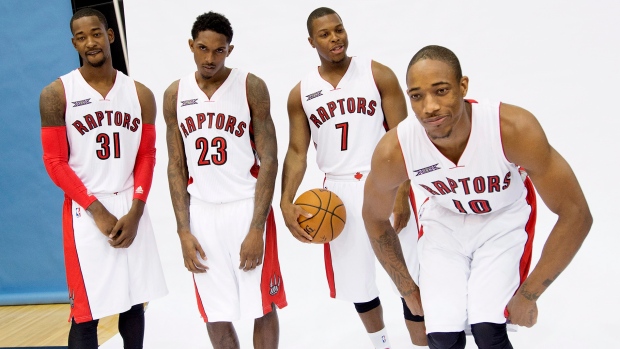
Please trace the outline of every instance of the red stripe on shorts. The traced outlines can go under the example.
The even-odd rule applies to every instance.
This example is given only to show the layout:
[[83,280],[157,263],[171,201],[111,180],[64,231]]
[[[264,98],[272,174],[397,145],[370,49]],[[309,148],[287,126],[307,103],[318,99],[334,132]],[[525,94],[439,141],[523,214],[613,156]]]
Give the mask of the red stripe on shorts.
[[330,246],[329,243],[324,243],[324,259],[327,279],[330,291],[330,298],[336,298],[335,280],[332,262]]
[[523,284],[529,273],[532,255],[533,244],[537,214],[536,193],[532,182],[530,178],[527,176],[524,183],[527,190],[526,201],[531,208],[531,212],[528,220],[526,224],[525,230],[528,236],[520,263],[520,285]]
[[271,207],[266,221],[265,234],[265,248],[263,266],[261,277],[261,286],[260,284],[263,310],[263,315],[272,311],[272,304],[274,304],[280,309],[285,307],[287,303],[283,280],[279,264],[277,244],[277,234],[273,210]]
[[[79,259],[75,242],[75,235],[73,223],[72,200],[67,196],[65,196],[62,219],[64,252],[66,275],[70,298],[72,303],[71,308],[69,321],[73,318],[77,324],[93,320]],[[82,208],[78,208],[78,211],[75,212],[76,216],[86,214]]]
[[197,302],[199,311],[205,323],[208,322],[208,318],[205,311],[201,298],[196,285],[194,274],[192,274]]

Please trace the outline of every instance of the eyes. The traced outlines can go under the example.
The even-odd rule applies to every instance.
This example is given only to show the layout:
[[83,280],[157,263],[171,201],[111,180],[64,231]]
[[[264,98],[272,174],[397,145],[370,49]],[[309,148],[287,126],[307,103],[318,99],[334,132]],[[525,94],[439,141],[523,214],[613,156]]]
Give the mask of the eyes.
[[[221,54],[225,53],[225,48],[218,48],[214,50],[216,53]],[[198,45],[198,49],[202,51],[208,51],[208,48],[206,46],[202,45]]]
[[[445,96],[450,92],[450,88],[448,87],[439,87],[441,88],[436,88],[432,93],[437,96]],[[422,99],[423,97],[423,93],[419,92],[414,92],[409,94],[410,99],[413,101],[418,101]]]
[[[326,38],[328,37],[330,33],[327,31],[321,31],[318,36],[321,38]],[[338,28],[334,30],[334,31],[339,34],[345,33],[345,32],[344,28]]]
[[[78,41],[82,41],[86,40],[87,36],[85,35],[78,35],[75,39]],[[92,37],[99,38],[103,36],[104,35],[100,32],[96,32],[90,35],[94,36]]]

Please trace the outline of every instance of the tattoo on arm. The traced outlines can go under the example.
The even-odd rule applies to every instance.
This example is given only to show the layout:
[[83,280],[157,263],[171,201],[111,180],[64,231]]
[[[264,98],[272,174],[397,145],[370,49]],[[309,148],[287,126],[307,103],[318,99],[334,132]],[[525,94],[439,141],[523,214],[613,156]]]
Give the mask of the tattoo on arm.
[[255,141],[256,149],[259,158],[261,162],[261,167],[257,179],[255,191],[255,204],[254,213],[251,226],[257,229],[263,229],[268,214],[271,208],[278,166],[277,155],[277,145],[275,129],[270,113],[270,99],[268,90],[264,82],[257,77],[249,74],[247,89]]
[[378,238],[371,238],[371,243],[378,259],[399,290],[402,296],[407,296],[418,289],[417,285],[414,282],[410,275],[405,262],[399,239],[395,232],[388,229]]
[[54,87],[54,82],[44,88],[42,92],[41,92],[39,105],[40,109],[41,123],[41,127],[60,126],[65,126],[65,121],[64,117],[65,111],[65,104],[60,96]]
[[177,230],[189,230],[189,195],[187,191],[188,173],[183,141],[177,123],[176,116],[177,92],[171,93],[167,91],[165,96],[164,105],[164,117],[166,122],[167,128],[166,138],[168,151],[169,161],[167,170],[168,174],[169,189],[177,223]]

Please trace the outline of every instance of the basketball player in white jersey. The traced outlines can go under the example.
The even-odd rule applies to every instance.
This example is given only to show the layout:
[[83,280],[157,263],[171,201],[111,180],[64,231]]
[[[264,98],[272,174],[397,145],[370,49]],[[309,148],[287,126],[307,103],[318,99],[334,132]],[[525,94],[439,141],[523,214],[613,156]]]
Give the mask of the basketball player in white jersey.
[[[369,170],[372,152],[387,127],[393,128],[406,117],[406,102],[396,76],[388,67],[366,58],[347,56],[348,37],[340,17],[333,9],[322,7],[311,12],[307,21],[310,45],[317,50],[321,63],[320,67],[314,69],[291,91],[288,101],[290,128],[290,142],[284,164],[281,205],[284,220],[294,237],[303,242],[308,242],[312,239],[296,222],[300,215],[310,215],[292,203],[305,172],[309,145],[311,137],[317,150],[317,165],[325,174],[324,187],[334,192],[342,199],[347,211],[347,221],[343,232],[337,239],[325,245],[325,263],[331,298],[353,302],[375,348],[389,348],[390,344],[383,320],[383,312],[375,279],[375,258],[361,218],[361,204],[363,200],[363,185]],[[394,207],[394,226],[407,253],[407,261],[412,273],[417,276],[417,257],[416,253],[417,225],[415,221],[407,224],[411,215],[410,190],[409,183],[403,183]],[[412,314],[402,301],[407,327],[414,344],[425,345],[426,341],[423,318]]]
[[[462,75],[459,61],[452,51],[440,46],[427,46],[414,55],[407,70],[407,90],[416,119],[409,118],[384,136],[375,151],[365,190],[364,219],[376,253],[385,268],[398,285],[413,313],[425,315],[430,348],[465,348],[465,327],[471,325],[471,331],[479,348],[512,348],[506,332],[506,322],[531,328],[537,321],[537,299],[565,268],[576,253],[590,229],[592,220],[587,203],[575,175],[566,161],[550,146],[540,125],[534,116],[522,108],[502,103],[465,100],[469,79]],[[409,179],[418,185],[430,196],[420,209],[420,290],[408,275],[398,240],[388,221],[389,209],[399,185]],[[539,262],[528,277],[536,213],[535,188],[551,211],[559,217],[546,242]]]
[[277,146],[275,130],[270,113],[270,97],[265,83],[255,75],[225,66],[225,60],[235,48],[231,44],[233,31],[229,21],[221,14],[210,12],[198,16],[192,28],[192,38],[188,41],[198,70],[172,83],[164,95],[164,115],[167,126],[167,140],[169,156],[168,176],[171,195],[186,268],[193,273],[199,310],[206,324],[213,348],[239,348],[239,341],[232,322],[244,318],[254,318],[254,348],[278,348],[279,326],[276,309],[287,305],[278,259],[275,224],[271,205],[277,171]]
[[145,203],[150,189],[155,161],[155,123],[156,107],[152,91],[113,68],[110,50],[115,35],[100,11],[87,8],[76,12],[70,22],[73,44],[82,59],[84,65],[48,85],[41,93],[40,104],[42,131],[43,159],[50,178],[66,193],[63,211],[63,235],[66,273],[71,303],[71,326],[68,343],[69,348],[98,348],[97,325],[100,318],[119,313],[119,331],[124,341],[124,348],[142,348],[144,332],[144,303],[167,293],[153,232]]

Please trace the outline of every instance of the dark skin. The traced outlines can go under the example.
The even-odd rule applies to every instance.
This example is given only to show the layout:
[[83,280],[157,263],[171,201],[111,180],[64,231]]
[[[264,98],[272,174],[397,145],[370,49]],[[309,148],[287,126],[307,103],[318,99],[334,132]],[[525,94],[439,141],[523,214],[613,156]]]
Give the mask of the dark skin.
[[[106,29],[96,16],[77,18],[72,24],[73,35],[72,40],[74,47],[81,57],[84,63],[79,69],[86,82],[104,97],[108,94],[114,85],[117,73],[112,64],[110,49],[110,44],[115,41],[112,29]],[[140,218],[143,213],[145,203],[135,198],[128,213],[119,219],[110,213],[100,201],[96,200],[88,206],[87,210],[92,216],[97,226],[102,233],[109,238],[109,245],[115,248],[127,248],[132,244],[136,236]],[[40,96],[41,127],[65,126],[65,110],[66,102],[63,84],[59,78],[44,88]],[[139,82],[135,82],[142,113],[142,122],[146,124],[155,124],[156,106],[154,96],[148,88]]]
[[[261,164],[256,184],[254,202],[254,210],[249,230],[240,247],[240,260],[239,269],[246,271],[253,270],[263,262],[264,244],[263,236],[267,216],[271,207],[277,171],[277,146],[275,129],[270,113],[270,98],[265,82],[250,73],[247,80],[247,93],[256,148]],[[164,116],[167,127],[167,140],[169,160],[168,167],[168,176],[170,192],[177,223],[177,230],[181,243],[185,267],[192,273],[205,273],[209,268],[203,262],[207,257],[202,247],[190,230],[189,197],[187,190],[188,172],[183,140],[177,122],[177,114],[176,110],[179,80],[170,85],[164,95]],[[225,60],[235,47],[229,44],[224,35],[208,30],[200,32],[196,38],[189,40],[189,46],[197,66],[195,77],[199,86],[209,99],[229,76],[231,69],[225,66]],[[255,320],[254,348],[276,348],[279,339],[278,332],[272,330],[278,327],[278,317],[274,306],[273,311],[266,315]],[[235,330],[230,322],[207,323],[209,335],[215,348],[238,348],[239,344]]]
[[[558,219],[545,244],[539,262],[512,298],[507,305],[508,322],[530,328],[537,322],[537,299],[568,265],[576,253],[590,230],[592,217],[580,186],[570,166],[548,142],[543,130],[534,116],[525,109],[503,103],[500,108],[501,135],[506,158],[511,162],[523,167],[527,172],[539,194],[549,209],[557,215]],[[469,82],[467,76],[458,80],[449,65],[439,60],[423,59],[411,66],[407,74],[408,93],[414,113],[439,151],[456,164],[465,149],[471,129],[471,105],[463,99],[466,95]],[[396,131],[389,131],[377,146],[373,157],[372,168],[366,183],[365,196],[374,198],[364,202],[363,216],[376,253],[383,266],[394,281],[414,314],[422,312],[419,291],[407,273],[400,246],[394,242],[395,233],[389,228],[388,213],[382,207],[393,201],[397,186],[408,178]]]
[[[307,165],[307,153],[311,138],[310,126],[301,102],[300,84],[297,84],[290,92],[287,105],[289,118],[289,144],[283,167],[282,178],[282,193],[280,205],[286,226],[296,239],[304,243],[311,243],[312,237],[301,228],[297,221],[299,216],[312,217],[309,213],[292,203],[303,178]],[[312,20],[312,34],[308,39],[311,46],[316,49],[321,63],[319,70],[321,77],[335,87],[346,73],[352,59],[347,55],[348,37],[339,15],[331,14]],[[373,60],[371,67],[376,84],[381,96],[383,111],[389,127],[393,128],[407,116],[406,102],[398,81],[391,69]],[[390,211],[393,215],[395,232],[399,232],[407,225],[411,215],[411,210],[408,196],[410,188],[410,181],[404,181],[399,188],[397,197],[390,207]],[[385,327],[380,306],[370,311],[359,315],[368,333],[377,332]],[[406,321],[413,343],[417,345],[426,345],[426,340],[424,324]]]

